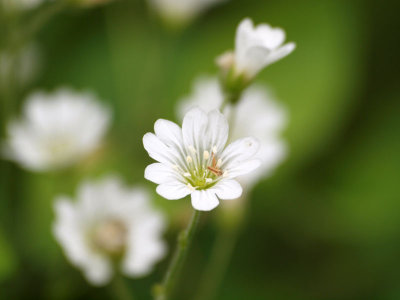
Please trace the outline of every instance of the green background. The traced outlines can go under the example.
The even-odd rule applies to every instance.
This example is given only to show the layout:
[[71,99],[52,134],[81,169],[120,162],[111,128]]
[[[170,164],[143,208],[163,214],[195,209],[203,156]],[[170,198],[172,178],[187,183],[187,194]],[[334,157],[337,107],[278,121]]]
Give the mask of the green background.
[[[289,145],[289,156],[272,177],[264,180],[255,188],[243,228],[237,232],[239,238],[215,299],[243,300],[285,299],[298,300],[365,299],[400,300],[400,198],[398,190],[400,179],[400,108],[398,18],[399,5],[385,1],[271,0],[232,0],[211,9],[185,28],[178,30],[165,28],[143,1],[121,1],[93,9],[69,10],[54,18],[40,31],[37,40],[43,52],[43,65],[40,76],[29,89],[20,91],[19,104],[32,89],[53,90],[61,86],[70,86],[79,90],[92,89],[113,111],[113,122],[102,151],[89,161],[65,172],[38,174],[22,170],[15,164],[2,160],[0,183],[0,299],[111,299],[108,288],[94,288],[87,284],[80,272],[69,264],[51,234],[51,225],[53,218],[52,203],[54,196],[64,192],[72,196],[81,179],[101,177],[110,173],[118,174],[129,184],[140,183],[147,186],[154,194],[156,204],[168,214],[170,225],[166,235],[172,251],[177,231],[184,226],[191,208],[188,200],[169,202],[155,195],[155,185],[143,180],[143,170],[151,161],[142,146],[141,139],[158,118],[175,119],[175,105],[179,98],[189,93],[194,79],[199,75],[217,73],[214,57],[233,47],[234,34],[238,22],[245,17],[251,17],[256,23],[265,22],[285,28],[288,40],[297,42],[297,48],[291,55],[263,71],[256,81],[268,85],[289,111],[290,121],[284,136]],[[178,285],[176,299],[194,299],[201,275],[216,237],[219,213],[217,208],[204,217],[184,269],[184,278]],[[150,299],[151,285],[160,280],[168,262],[167,257],[147,278],[126,281],[138,299]]]

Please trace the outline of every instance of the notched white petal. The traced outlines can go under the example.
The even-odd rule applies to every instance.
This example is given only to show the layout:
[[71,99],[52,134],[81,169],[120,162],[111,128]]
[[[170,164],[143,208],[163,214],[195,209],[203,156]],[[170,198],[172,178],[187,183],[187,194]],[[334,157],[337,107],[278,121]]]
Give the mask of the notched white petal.
[[192,205],[196,210],[205,211],[209,211],[215,208],[219,205],[219,201],[214,192],[210,190],[202,190],[200,191],[196,191],[191,194],[191,201]]
[[174,182],[161,184],[157,186],[156,191],[157,193],[168,200],[175,200],[183,198],[191,193],[191,190],[184,184],[178,181]]
[[236,199],[240,197],[242,194],[242,188],[240,184],[235,180],[221,180],[213,189],[218,197],[219,199],[224,200]]
[[172,168],[164,164],[158,163],[154,163],[146,167],[144,175],[145,179],[149,180],[157,184],[167,183],[176,180],[176,174]]

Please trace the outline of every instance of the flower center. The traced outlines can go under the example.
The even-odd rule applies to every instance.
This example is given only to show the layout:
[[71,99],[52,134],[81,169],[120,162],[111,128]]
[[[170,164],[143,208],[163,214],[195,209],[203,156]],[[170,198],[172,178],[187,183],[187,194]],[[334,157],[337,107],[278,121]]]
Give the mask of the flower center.
[[126,244],[127,234],[127,230],[125,226],[121,221],[117,220],[108,220],[108,221],[98,224],[94,230],[93,235],[93,240],[94,245],[97,249],[110,255],[118,255],[123,253]]
[[193,146],[189,146],[188,149],[184,168],[182,168],[177,165],[175,165],[176,170],[181,174],[188,187],[193,190],[200,190],[209,188],[216,184],[221,178],[227,175],[227,172],[222,170],[221,168],[223,164],[222,160],[217,158],[217,149],[214,145],[209,151],[204,149],[203,153],[198,153]]
[[48,153],[53,161],[57,163],[61,163],[62,162],[66,159],[70,158],[72,152],[71,150],[73,145],[70,138],[66,137],[56,137],[58,138],[53,138],[47,142],[47,145],[46,145]]

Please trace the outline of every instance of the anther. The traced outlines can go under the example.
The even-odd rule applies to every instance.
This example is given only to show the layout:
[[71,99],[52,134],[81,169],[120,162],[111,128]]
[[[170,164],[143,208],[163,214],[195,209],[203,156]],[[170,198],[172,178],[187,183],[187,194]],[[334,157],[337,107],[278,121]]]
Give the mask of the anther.
[[215,154],[217,154],[217,147],[214,145],[212,148],[212,152]]
[[192,176],[191,175],[189,172],[185,172],[183,175],[183,176],[188,177]]
[[208,151],[204,151],[203,154],[203,156],[204,160],[208,160],[210,156],[210,153]]
[[224,171],[223,176],[223,177],[227,177],[228,175],[228,171]]
[[189,147],[188,145],[188,149],[193,153],[191,154],[196,154],[196,149],[191,145]]
[[222,159],[218,159],[217,163],[216,167],[217,165],[217,168],[220,168],[222,165]]
[[207,178],[205,179],[206,183],[211,183],[212,181],[212,179],[211,178]]
[[186,159],[187,163],[191,163],[193,161],[191,156],[187,156]]

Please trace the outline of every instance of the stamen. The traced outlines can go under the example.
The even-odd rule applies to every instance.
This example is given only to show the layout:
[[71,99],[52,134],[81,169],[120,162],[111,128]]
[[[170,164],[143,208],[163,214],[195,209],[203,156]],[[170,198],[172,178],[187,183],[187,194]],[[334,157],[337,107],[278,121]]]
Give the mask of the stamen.
[[191,145],[189,145],[188,148],[192,153],[194,156],[196,153],[196,149]]
[[188,177],[192,176],[191,175],[190,173],[186,172],[183,174],[183,176]]
[[204,160],[208,160],[210,156],[210,153],[208,151],[204,151],[203,154],[203,156]]
[[206,183],[211,183],[212,181],[212,179],[211,178],[207,178],[205,179]]
[[188,182],[187,186],[191,191],[195,191],[195,188],[189,183]]
[[217,163],[216,167],[217,165],[217,168],[220,168],[222,165],[222,159],[218,159]]
[[217,147],[214,145],[212,148],[212,152],[215,154],[217,154]]
[[228,171],[224,171],[223,176],[223,177],[227,177],[228,175]]
[[172,168],[177,171],[179,170],[179,166],[175,164],[176,165],[172,165]]
[[187,163],[192,163],[193,160],[191,156],[187,156],[186,159]]

